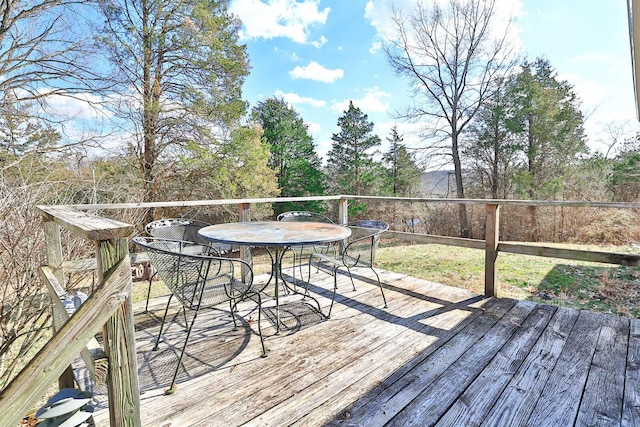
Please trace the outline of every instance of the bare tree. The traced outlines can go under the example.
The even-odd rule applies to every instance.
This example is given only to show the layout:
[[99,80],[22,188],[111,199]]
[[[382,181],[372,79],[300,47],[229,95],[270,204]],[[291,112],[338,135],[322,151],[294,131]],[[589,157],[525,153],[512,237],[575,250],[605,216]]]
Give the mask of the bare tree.
[[10,101],[25,101],[42,100],[53,94],[72,95],[91,89],[91,84],[98,78],[89,65],[91,60],[87,35],[84,31],[89,29],[88,25],[81,25],[83,14],[89,11],[95,1],[79,0],[47,0],[43,1],[21,0],[11,0],[0,3],[0,91],[4,97],[11,96]]
[[[438,2],[427,3],[420,0],[407,12],[393,7],[393,32],[389,35],[384,47],[389,62],[397,74],[407,78],[412,89],[413,104],[399,114],[400,118],[423,122],[429,146],[424,148],[434,155],[446,155],[454,164],[457,198],[465,198],[460,150],[461,136],[484,102],[492,97],[495,89],[494,82],[509,71],[515,62],[512,57],[513,49],[508,37],[512,19],[510,19],[503,32],[496,34],[496,0],[448,0],[443,8]],[[468,238],[471,232],[465,205],[459,205],[460,234]],[[448,140],[450,144],[442,144]]]
[[[2,137],[7,143],[0,150],[22,154],[34,152],[66,151],[87,146],[94,143],[99,138],[75,126],[68,126],[69,122],[77,117],[73,114],[56,107],[58,102],[80,105],[86,111],[97,106],[99,99],[94,93],[102,88],[103,81],[98,73],[99,68],[96,64],[91,33],[91,25],[95,16],[96,0],[8,0],[0,3],[0,125]],[[58,140],[46,145],[22,144],[19,150],[10,146],[18,131],[23,134],[34,131],[36,127],[58,136]],[[13,161],[22,161],[18,155]]]
[[[0,213],[3,219],[3,225],[0,229],[0,388],[4,387],[7,383],[35,353],[50,335],[50,301],[43,288],[37,272],[39,267],[44,264],[44,230],[42,226],[42,219],[35,206],[39,204],[67,204],[75,199],[77,185],[64,170],[62,163],[52,161],[43,156],[26,155],[21,163],[0,169]],[[90,256],[92,249],[83,242],[63,239],[63,249],[70,260]]]

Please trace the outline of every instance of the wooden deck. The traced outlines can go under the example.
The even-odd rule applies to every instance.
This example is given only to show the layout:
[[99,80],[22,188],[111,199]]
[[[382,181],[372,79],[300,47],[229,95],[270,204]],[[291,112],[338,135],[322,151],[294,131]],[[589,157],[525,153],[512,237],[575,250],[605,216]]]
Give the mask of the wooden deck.
[[[158,330],[161,304],[155,304],[150,314],[137,310],[136,321],[143,425],[148,426],[376,426],[480,426],[569,426],[640,426],[640,321],[501,298],[484,299],[466,291],[386,271],[381,274],[389,307],[385,310],[371,271],[358,270],[357,291],[353,291],[347,277],[339,278],[339,295],[330,320],[323,319],[295,296],[283,306],[285,328],[278,336],[274,334],[272,309],[265,308],[263,322],[269,356],[262,359],[258,336],[250,332],[256,328],[257,312],[248,313],[243,327],[234,332],[228,312],[212,310],[201,311],[188,346],[185,367],[180,374],[176,394],[162,395],[170,380],[184,334],[182,316],[176,316],[157,352],[150,350]],[[333,278],[319,272],[312,276],[312,290],[326,308]],[[96,426],[108,426],[108,411],[101,409],[95,415]]]

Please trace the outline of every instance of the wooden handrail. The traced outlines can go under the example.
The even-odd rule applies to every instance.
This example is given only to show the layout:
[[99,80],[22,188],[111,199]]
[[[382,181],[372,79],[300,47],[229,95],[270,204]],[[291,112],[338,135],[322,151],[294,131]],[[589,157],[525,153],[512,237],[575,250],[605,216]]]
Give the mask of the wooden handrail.
[[95,215],[92,215],[68,206],[37,206],[46,221],[52,221],[67,229],[73,233],[88,240],[96,241],[129,237],[135,229],[132,225]]

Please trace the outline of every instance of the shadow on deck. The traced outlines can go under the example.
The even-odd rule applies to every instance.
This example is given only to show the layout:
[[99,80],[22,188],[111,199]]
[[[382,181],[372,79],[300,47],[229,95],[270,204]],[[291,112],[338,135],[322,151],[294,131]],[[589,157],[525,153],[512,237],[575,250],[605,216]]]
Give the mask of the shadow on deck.
[[[158,351],[152,350],[163,306],[161,300],[149,313],[135,312],[143,426],[271,426],[294,425],[368,426],[489,425],[493,426],[640,425],[640,384],[637,365],[640,358],[639,320],[499,298],[484,299],[467,291],[385,271],[381,275],[389,307],[383,310],[382,298],[369,270],[357,270],[357,291],[353,291],[347,277],[341,277],[331,319],[323,318],[298,296],[286,297],[281,312],[282,332],[275,335],[273,308],[263,309],[263,330],[269,356],[262,359],[259,340],[255,333],[257,317],[251,306],[241,307],[242,325],[236,332],[227,310],[205,310],[199,314],[178,379],[178,391],[170,397],[162,394],[170,382],[184,334],[184,317],[177,309]],[[327,313],[333,278],[321,273],[313,274],[311,290]],[[108,425],[108,412],[100,409],[95,415],[96,426]]]

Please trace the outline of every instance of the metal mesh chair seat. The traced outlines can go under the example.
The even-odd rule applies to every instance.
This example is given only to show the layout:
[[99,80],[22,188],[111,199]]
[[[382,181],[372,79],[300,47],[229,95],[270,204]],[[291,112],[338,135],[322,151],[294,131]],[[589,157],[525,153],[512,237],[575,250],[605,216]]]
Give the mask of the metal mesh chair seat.
[[[308,258],[311,254],[316,253],[330,254],[335,252],[335,246],[331,243],[326,244],[306,245],[297,246],[290,248],[293,254],[293,274],[295,280],[295,272],[296,266],[299,270],[301,280],[303,280],[302,263],[303,260]],[[279,214],[277,217],[277,221],[288,222],[318,222],[334,224],[334,221],[323,215],[314,212],[304,211],[290,211]]]
[[142,247],[147,253],[159,276],[170,290],[171,295],[167,304],[154,350],[158,347],[171,301],[175,297],[181,304],[184,309],[193,311],[193,317],[187,328],[187,334],[168,393],[175,391],[175,382],[191,331],[200,308],[228,303],[235,327],[237,327],[236,319],[234,314],[237,303],[246,299],[251,299],[257,303],[258,315],[258,332],[261,342],[264,357],[266,354],[260,325],[261,317],[261,296],[258,290],[253,288],[253,272],[250,266],[240,259],[221,257],[215,254],[211,247],[190,242],[138,236],[132,239],[134,243]]
[[346,226],[350,228],[352,233],[341,253],[337,255],[333,255],[321,253],[313,253],[309,259],[309,278],[307,286],[311,279],[311,270],[315,267],[316,269],[332,275],[334,278],[334,284],[333,295],[328,317],[330,316],[336,293],[337,287],[337,275],[340,269],[346,269],[352,284],[354,292],[356,289],[350,269],[356,267],[366,267],[371,269],[374,273],[384,301],[384,308],[387,308],[387,303],[378,273],[374,269],[375,258],[381,234],[389,228],[389,224],[383,221],[371,220],[361,220],[348,223]]

